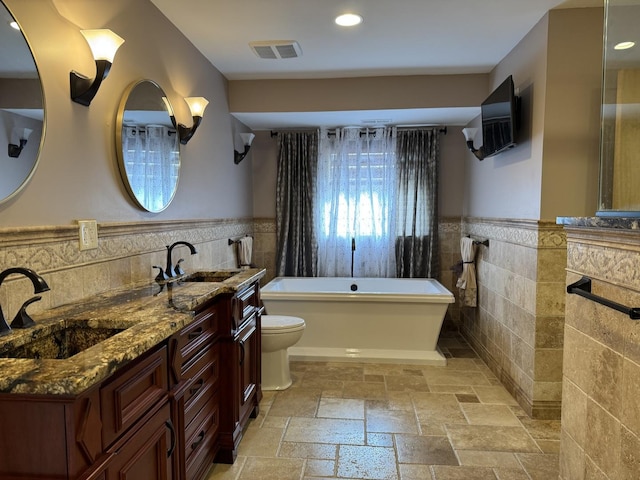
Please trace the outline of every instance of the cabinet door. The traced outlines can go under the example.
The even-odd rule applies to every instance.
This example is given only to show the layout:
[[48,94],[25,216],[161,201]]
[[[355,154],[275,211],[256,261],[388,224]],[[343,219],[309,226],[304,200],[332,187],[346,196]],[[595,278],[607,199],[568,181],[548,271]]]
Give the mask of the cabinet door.
[[241,331],[238,337],[237,344],[239,359],[238,371],[239,379],[240,422],[243,426],[247,416],[256,405],[257,377],[256,361],[259,354],[259,347],[256,322],[258,318],[254,315],[250,321],[246,322],[245,326]]
[[105,478],[107,480],[169,480],[173,478],[171,465],[173,452],[175,448],[175,432],[170,420],[170,412],[168,402],[127,441],[117,453],[107,468]]

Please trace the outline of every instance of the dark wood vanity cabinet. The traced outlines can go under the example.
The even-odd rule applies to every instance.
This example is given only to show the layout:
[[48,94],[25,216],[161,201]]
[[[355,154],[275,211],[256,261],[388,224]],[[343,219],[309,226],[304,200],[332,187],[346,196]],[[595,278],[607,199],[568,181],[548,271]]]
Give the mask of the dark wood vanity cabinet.
[[163,343],[121,369],[102,384],[93,387],[79,396],[1,394],[0,399],[0,479],[65,479],[69,480],[116,479],[173,479],[172,456],[176,441],[169,408],[167,364],[167,348]]
[[222,358],[222,389],[224,395],[221,399],[221,408],[220,449],[214,461],[220,463],[233,463],[237,456],[237,450],[245,426],[250,417],[257,416],[262,393],[260,386],[261,382],[261,337],[260,328],[262,309],[260,305],[260,295],[259,286],[257,282],[228,297],[221,304],[225,314],[220,317],[225,318],[228,323],[221,338]]
[[195,312],[195,320],[169,340],[171,409],[179,446],[174,457],[175,478],[190,480],[201,480],[211,467],[213,461],[221,463],[233,463],[237,455],[237,448],[248,419],[258,414],[258,404],[261,398],[260,379],[261,364],[260,327],[261,310],[258,284],[254,283],[234,294],[220,294]]
[[261,312],[258,282],[256,282],[235,292],[217,295],[196,311],[194,320],[178,332],[117,371],[104,381],[77,396],[0,394],[0,476],[2,480],[44,479],[89,480],[202,480],[214,462],[233,463],[244,428],[249,418],[258,414],[258,405],[262,395],[260,387],[261,357]]
[[219,338],[220,318],[216,301],[197,313],[194,321],[170,339],[170,369],[172,417],[176,428],[178,448],[174,458],[174,466],[177,478],[191,480],[200,479],[209,469],[217,450],[220,421],[220,351]]

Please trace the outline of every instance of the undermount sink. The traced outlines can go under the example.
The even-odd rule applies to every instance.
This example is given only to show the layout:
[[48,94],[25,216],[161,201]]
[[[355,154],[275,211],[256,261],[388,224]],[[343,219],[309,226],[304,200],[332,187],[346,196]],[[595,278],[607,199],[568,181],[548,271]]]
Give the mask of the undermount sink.
[[180,281],[189,282],[221,282],[226,280],[232,277],[240,272],[240,270],[222,270],[218,271],[203,271],[195,272],[184,277],[180,279]]
[[4,350],[0,346],[0,358],[43,359],[67,359],[125,330],[125,328],[97,327],[91,326],[84,322],[77,321],[72,323],[63,323],[61,327],[44,336],[35,338],[27,343]]

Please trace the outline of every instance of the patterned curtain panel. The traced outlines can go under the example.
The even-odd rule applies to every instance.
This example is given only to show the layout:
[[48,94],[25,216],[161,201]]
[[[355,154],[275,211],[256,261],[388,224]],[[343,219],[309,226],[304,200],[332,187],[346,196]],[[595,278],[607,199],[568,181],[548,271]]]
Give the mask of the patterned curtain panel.
[[437,278],[439,274],[438,221],[438,185],[439,133],[437,128],[430,129],[399,130],[397,134],[398,203],[396,251],[396,276],[400,278]]
[[317,276],[318,257],[314,217],[314,199],[316,188],[318,149],[318,131],[312,132],[280,132],[278,141],[279,153],[277,171],[276,204],[276,246],[277,250],[276,267],[278,276]]

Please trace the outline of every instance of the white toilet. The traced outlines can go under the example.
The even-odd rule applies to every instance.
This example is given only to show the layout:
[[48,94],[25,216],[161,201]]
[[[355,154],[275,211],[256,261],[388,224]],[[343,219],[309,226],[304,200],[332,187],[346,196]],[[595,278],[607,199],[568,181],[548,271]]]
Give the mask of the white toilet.
[[261,366],[262,378],[262,390],[283,390],[289,387],[292,383],[289,366],[288,349],[300,340],[305,328],[305,323],[303,319],[298,317],[277,315],[262,315],[261,320],[262,333],[261,338],[262,345]]

